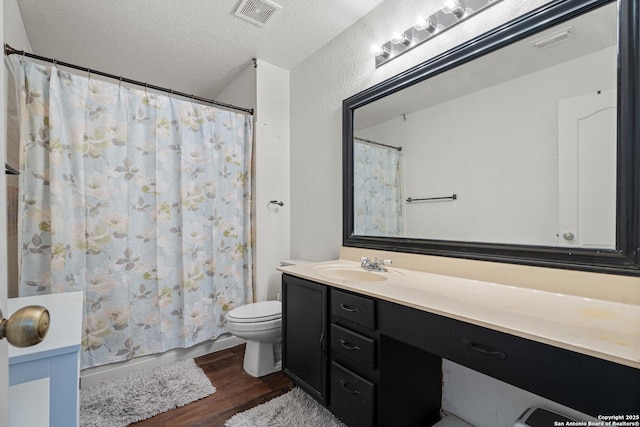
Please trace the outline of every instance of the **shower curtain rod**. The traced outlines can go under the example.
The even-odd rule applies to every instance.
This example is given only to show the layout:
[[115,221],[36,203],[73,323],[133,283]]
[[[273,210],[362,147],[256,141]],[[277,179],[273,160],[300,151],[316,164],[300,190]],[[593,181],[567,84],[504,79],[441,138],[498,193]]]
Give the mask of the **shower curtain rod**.
[[400,151],[402,151],[402,147],[401,146],[397,147],[385,144],[370,140],[358,137],[354,137],[354,140],[357,140],[365,142],[372,144],[381,146],[393,149]]
[[148,83],[134,80],[84,67],[44,57],[23,51],[14,49],[9,45],[5,43],[4,50],[6,56],[16,54],[66,67],[86,72],[90,74],[95,74],[131,84],[144,87],[147,89],[151,89],[168,93],[172,95],[176,95],[198,101],[230,109],[247,113],[253,115],[255,111],[251,108],[246,108],[240,107],[230,104],[223,103],[210,99],[199,97],[194,95],[176,91],[162,87],[148,84]]

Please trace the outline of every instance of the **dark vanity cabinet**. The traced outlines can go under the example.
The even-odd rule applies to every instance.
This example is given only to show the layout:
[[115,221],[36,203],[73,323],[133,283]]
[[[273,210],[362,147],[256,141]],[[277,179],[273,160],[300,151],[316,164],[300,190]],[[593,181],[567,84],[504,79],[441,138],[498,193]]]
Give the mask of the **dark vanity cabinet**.
[[326,286],[287,275],[283,275],[282,287],[283,305],[282,313],[283,327],[282,366],[285,373],[300,387],[322,404],[327,405],[327,385],[328,377],[327,338],[327,302],[328,290]]
[[441,400],[441,359],[411,346],[381,335],[377,324],[378,300],[284,274],[283,279],[283,369],[296,385],[302,388],[330,410],[337,417],[350,427],[390,426],[401,425],[406,427],[431,425],[438,420]]
[[330,288],[331,325],[330,330],[330,411],[350,427],[381,426],[420,426],[431,425],[439,420],[441,403],[442,363],[440,358],[394,339],[383,333],[379,320],[382,301],[337,289]]
[[283,279],[283,369],[294,382],[312,395],[348,426],[431,426],[439,420],[442,384],[442,359],[447,359],[510,384],[590,415],[637,415],[640,408],[640,370],[627,366],[387,301],[346,291],[284,274]]
[[375,300],[338,290],[332,289],[330,293],[331,308],[330,349],[331,366],[330,383],[331,398],[329,407],[334,414],[349,426],[373,426],[375,418],[376,385],[378,381],[377,361],[377,334],[375,326]]
[[640,370],[620,364],[498,331],[386,301],[379,301],[379,320],[381,332],[405,344],[413,346],[424,354],[428,354],[452,361],[486,375],[595,417],[608,414],[627,415],[637,415],[640,408]]

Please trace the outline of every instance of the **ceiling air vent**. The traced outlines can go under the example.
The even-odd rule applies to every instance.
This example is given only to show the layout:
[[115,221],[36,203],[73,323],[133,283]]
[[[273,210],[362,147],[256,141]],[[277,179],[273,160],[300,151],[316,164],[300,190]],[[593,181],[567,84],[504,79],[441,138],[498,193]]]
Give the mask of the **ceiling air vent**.
[[261,27],[277,12],[280,10],[281,6],[268,0],[240,0],[240,1],[233,14],[245,20]]

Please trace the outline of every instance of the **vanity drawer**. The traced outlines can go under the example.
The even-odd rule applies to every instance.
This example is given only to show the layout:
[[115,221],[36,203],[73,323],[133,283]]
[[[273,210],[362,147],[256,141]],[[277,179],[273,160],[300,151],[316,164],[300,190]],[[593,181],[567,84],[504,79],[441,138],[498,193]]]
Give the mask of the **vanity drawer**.
[[332,314],[337,317],[360,325],[372,330],[375,330],[375,301],[368,298],[336,290],[332,290],[331,295]]
[[590,415],[609,414],[636,414],[640,397],[640,370],[587,355],[472,324],[384,301],[378,303],[379,317],[379,328],[381,336],[387,336],[432,354],[452,361],[497,379]]
[[331,403],[330,408],[332,413],[350,427],[370,427],[374,425],[374,421],[375,385],[338,364],[332,361],[331,368]]
[[374,370],[376,366],[375,359],[376,340],[364,336],[344,328],[337,325],[331,325],[331,346],[332,358],[340,360],[345,359],[359,367]]
[[[640,396],[640,370],[628,367],[601,359],[474,325],[456,322],[454,336],[459,351],[447,358],[498,379],[591,415],[610,413],[623,414],[637,413]],[[611,378],[624,378],[624,381],[615,381]]]

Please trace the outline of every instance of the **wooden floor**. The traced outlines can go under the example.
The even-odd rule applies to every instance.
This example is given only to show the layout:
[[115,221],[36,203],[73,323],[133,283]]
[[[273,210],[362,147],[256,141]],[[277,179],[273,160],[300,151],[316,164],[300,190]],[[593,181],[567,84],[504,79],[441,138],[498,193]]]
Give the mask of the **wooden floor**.
[[201,367],[217,391],[212,395],[190,404],[131,425],[135,427],[157,427],[161,426],[182,427],[220,427],[235,414],[251,408],[283,394],[293,388],[291,381],[281,372],[274,373],[260,378],[254,378],[243,371],[242,364],[245,345],[235,347],[200,357],[195,359],[197,365]]

